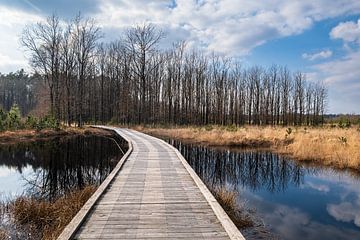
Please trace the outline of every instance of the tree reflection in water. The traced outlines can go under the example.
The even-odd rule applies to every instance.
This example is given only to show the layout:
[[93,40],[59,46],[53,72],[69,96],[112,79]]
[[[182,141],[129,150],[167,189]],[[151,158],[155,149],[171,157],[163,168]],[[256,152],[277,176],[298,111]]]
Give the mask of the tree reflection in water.
[[[26,167],[31,166],[32,174],[23,176],[26,179],[27,183],[24,189],[26,193],[36,197],[41,197],[51,199],[58,197],[75,188],[81,188],[87,185],[94,184],[100,184],[108,175],[122,156],[121,152],[113,139],[95,136],[77,136],[71,137],[56,138],[48,141],[42,141],[30,143],[22,143],[15,145],[0,146],[0,166],[5,166],[9,168],[15,168],[21,173]],[[121,145],[125,152],[126,142],[119,138],[115,140]]]
[[285,191],[290,184],[297,186],[304,182],[304,177],[307,171],[315,171],[312,169],[307,169],[293,161],[287,159],[271,152],[257,151],[243,151],[239,152],[213,148],[189,144],[185,144],[172,140],[169,142],[176,147],[183,155],[188,162],[199,176],[205,183],[210,184],[210,188],[213,186],[243,186],[255,190],[265,189],[271,192]]

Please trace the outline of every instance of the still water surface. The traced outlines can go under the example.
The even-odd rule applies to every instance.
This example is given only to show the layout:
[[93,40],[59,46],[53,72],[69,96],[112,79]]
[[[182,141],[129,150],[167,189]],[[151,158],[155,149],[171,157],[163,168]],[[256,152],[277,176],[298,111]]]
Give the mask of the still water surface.
[[[92,184],[99,184],[104,180],[114,167],[119,159],[122,155],[114,139],[95,136],[77,136],[73,137],[67,137],[57,138],[46,141],[41,141],[30,143],[22,143],[14,145],[4,145],[0,146],[0,200],[5,201],[11,200],[20,195],[30,195],[36,197],[44,197],[48,199],[52,199],[64,194],[70,190],[83,187]],[[120,139],[116,139],[120,144],[125,145]]]
[[[246,206],[256,210],[255,215],[263,220],[265,225],[276,238],[285,239],[360,239],[360,177],[345,171],[337,171],[327,168],[307,166],[270,152],[252,151],[244,151],[233,149],[220,149],[187,144],[175,141],[169,141],[180,151],[203,181],[211,188],[215,186],[223,186],[230,190],[235,190],[239,192],[239,204],[246,200]],[[248,231],[244,231],[245,238],[257,238],[258,236]]]

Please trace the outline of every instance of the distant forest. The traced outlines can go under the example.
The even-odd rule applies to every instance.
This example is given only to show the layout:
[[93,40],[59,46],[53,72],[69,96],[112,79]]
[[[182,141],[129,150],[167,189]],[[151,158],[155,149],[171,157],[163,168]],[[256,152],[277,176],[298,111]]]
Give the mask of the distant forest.
[[37,74],[31,76],[25,73],[24,70],[20,70],[16,73],[2,74],[0,72],[0,106],[4,111],[8,112],[14,104],[18,105],[22,115],[24,116],[30,113],[30,111],[36,107],[38,100],[39,84],[41,84],[41,76],[35,75]]
[[[105,123],[110,122],[127,124],[131,123],[146,124],[215,124],[226,125],[231,124],[240,125],[245,124],[268,125],[316,125],[322,123],[327,101],[327,90],[323,84],[306,81],[305,75],[300,72],[291,73],[286,67],[274,65],[268,69],[260,66],[244,67],[235,59],[221,55],[211,54],[188,47],[185,41],[174,43],[171,49],[164,50],[159,47],[160,41],[166,40],[163,31],[150,24],[139,25],[128,29],[115,41],[110,43],[101,42],[102,36],[101,30],[92,19],[84,19],[79,15],[71,21],[64,21],[53,15],[45,21],[25,28],[20,41],[30,55],[30,64],[36,72],[36,76],[41,77],[47,86],[51,113],[60,121],[68,124],[75,123],[80,126],[86,123]],[[15,74],[1,75],[1,103],[6,110],[15,102],[19,104],[25,113],[34,106],[33,93],[27,82],[33,77],[25,76],[22,71]],[[17,84],[19,78],[23,79],[24,83]]]

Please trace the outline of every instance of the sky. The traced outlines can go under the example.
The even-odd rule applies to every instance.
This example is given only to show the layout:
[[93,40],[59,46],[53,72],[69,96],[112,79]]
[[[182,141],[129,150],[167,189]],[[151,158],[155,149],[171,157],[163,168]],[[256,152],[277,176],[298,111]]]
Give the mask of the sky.
[[79,12],[84,16],[94,18],[101,28],[104,35],[104,41],[117,39],[127,27],[148,22],[156,25],[167,34],[161,45],[165,48],[171,46],[172,42],[183,40],[187,41],[188,46],[203,49],[206,53],[215,52],[240,59],[244,65],[256,65],[269,66],[273,64],[288,66],[292,71],[301,71],[305,73],[308,81],[323,82],[328,87],[328,96],[327,113],[353,113],[360,114],[360,0],[354,0],[207,0],[158,0],[152,1],[140,0],[0,0],[0,73],[7,73],[22,68],[31,72],[24,50],[20,45],[19,38],[25,26],[44,20],[48,16],[54,13],[69,21]]

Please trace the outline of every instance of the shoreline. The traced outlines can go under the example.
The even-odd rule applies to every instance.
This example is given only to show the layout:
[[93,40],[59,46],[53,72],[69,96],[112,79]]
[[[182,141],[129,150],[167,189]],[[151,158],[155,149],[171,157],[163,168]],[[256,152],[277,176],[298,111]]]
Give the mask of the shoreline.
[[110,137],[114,135],[111,132],[104,130],[88,127],[80,128],[66,127],[59,130],[46,129],[38,131],[31,129],[27,129],[11,131],[5,131],[0,133],[0,145],[10,145],[14,144],[30,142],[39,141],[44,141],[59,137],[67,137],[79,135],[85,136],[89,135]]
[[[207,126],[199,127],[192,126],[184,127],[171,127],[167,128],[157,127],[131,126],[125,126],[161,138],[168,138],[181,141],[188,144],[198,144],[204,146],[240,150],[259,150],[270,151],[290,158],[300,162],[332,167],[336,169],[344,170],[345,169],[360,173],[360,131],[354,128],[344,129],[335,129],[327,127],[292,127],[291,133],[288,135],[289,127],[267,127],[245,126],[237,128],[218,126],[213,126],[209,129]],[[5,145],[38,141],[44,141],[53,139],[59,137],[69,137],[77,135],[91,135],[109,137],[113,136],[111,132],[86,126],[85,128],[64,127],[57,131],[56,130],[46,129],[39,131],[28,129],[12,131],[5,131],[0,133],[0,145]]]
[[162,128],[137,126],[133,129],[161,138],[169,138],[181,141],[185,143],[220,148],[230,148],[245,150],[264,150],[273,152],[288,157],[301,163],[312,164],[331,167],[342,170],[349,170],[360,174],[360,131],[354,128],[344,129],[336,129],[324,127],[309,128],[303,127],[292,127],[290,131],[288,127],[265,127],[247,126],[230,130],[225,127],[216,126],[209,130],[204,127],[182,127]]
[[[81,188],[74,188],[62,195],[57,196],[51,200],[33,195],[20,195],[5,201],[0,201],[0,239],[5,239],[13,237],[22,239],[23,238],[35,239],[39,238],[48,239],[56,239],[68,224],[98,188],[98,184],[86,184]],[[58,138],[63,138],[65,139],[77,136],[88,136],[111,137],[115,136],[112,132],[105,130],[88,127],[78,128],[63,127],[59,130],[54,130],[46,129],[39,131],[27,129],[12,131],[0,132],[0,146],[23,144],[32,143],[38,141],[51,141]],[[3,219],[11,219],[6,221]]]

